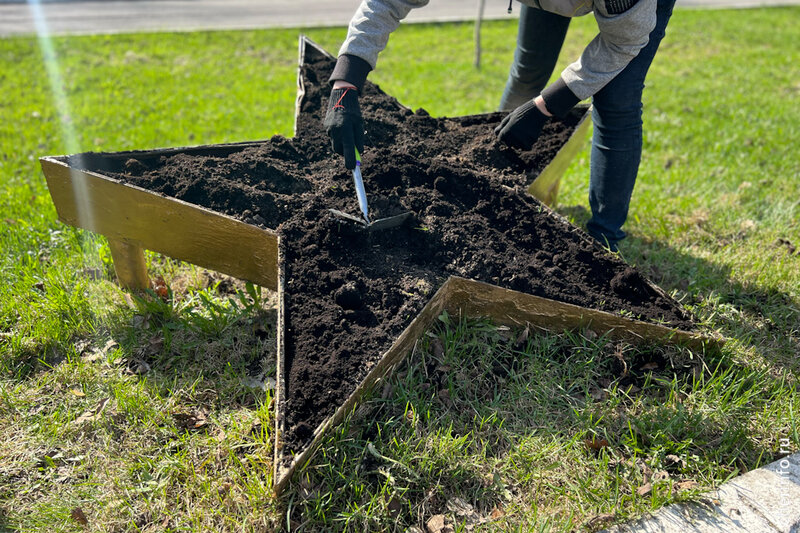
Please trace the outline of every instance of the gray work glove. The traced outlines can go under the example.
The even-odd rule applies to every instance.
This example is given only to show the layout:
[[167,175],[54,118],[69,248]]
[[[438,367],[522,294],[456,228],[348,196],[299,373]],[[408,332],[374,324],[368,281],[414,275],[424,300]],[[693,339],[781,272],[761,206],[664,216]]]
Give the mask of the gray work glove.
[[352,170],[356,165],[355,151],[363,152],[364,125],[358,100],[358,90],[354,88],[332,89],[329,100],[328,109],[323,123],[327,132],[331,139],[332,149],[337,153],[344,156],[346,168]]
[[499,140],[507,144],[512,147],[524,150],[530,150],[540,135],[543,127],[549,118],[540,111],[534,102],[534,100],[530,100],[515,109],[508,114],[494,131]]

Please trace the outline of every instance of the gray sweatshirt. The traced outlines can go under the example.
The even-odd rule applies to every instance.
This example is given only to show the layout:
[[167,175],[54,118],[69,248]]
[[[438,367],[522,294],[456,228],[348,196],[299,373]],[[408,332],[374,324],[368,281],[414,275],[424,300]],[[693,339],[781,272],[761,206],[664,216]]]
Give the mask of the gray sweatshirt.
[[[579,59],[562,71],[560,79],[542,92],[548,107],[557,114],[562,114],[576,103],[593,95],[619,74],[649,41],[649,35],[656,23],[656,0],[520,0],[527,5],[568,17],[582,16],[593,12],[600,32],[588,45]],[[389,36],[412,9],[426,5],[429,0],[363,0],[350,22],[347,36],[339,51],[339,60],[331,80],[345,80],[361,88],[368,72],[376,66],[378,55],[386,46]]]

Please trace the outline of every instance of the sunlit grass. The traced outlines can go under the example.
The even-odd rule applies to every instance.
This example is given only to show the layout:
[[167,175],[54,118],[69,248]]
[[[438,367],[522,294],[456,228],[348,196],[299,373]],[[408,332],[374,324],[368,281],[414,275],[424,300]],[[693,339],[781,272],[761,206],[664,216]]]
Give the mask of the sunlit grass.
[[[789,246],[800,247],[798,132],[797,8],[738,11],[677,11],[650,74],[645,95],[645,151],[622,254],[729,340],[721,354],[705,354],[664,347],[635,348],[605,341],[589,332],[567,336],[521,334],[478,321],[443,320],[423,338],[406,366],[328,437],[316,457],[280,500],[271,495],[271,392],[251,387],[274,371],[274,315],[268,295],[253,295],[245,285],[148,253],[148,272],[168,280],[170,295],[130,295],[117,288],[106,240],[59,224],[36,158],[75,151],[113,151],[261,139],[293,132],[297,30],[149,34],[55,38],[50,41],[70,113],[65,121],[37,38],[0,39],[0,498],[0,531],[81,531],[83,527],[71,514],[80,508],[96,531],[269,531],[288,523],[308,530],[393,530],[397,525],[421,527],[439,513],[456,526],[474,522],[477,530],[548,530],[595,529],[689,497],[779,456],[781,438],[798,447],[797,353],[800,348],[800,258]],[[482,70],[473,69],[471,24],[408,25],[394,34],[371,79],[410,107],[450,116],[494,111],[507,73],[516,32],[513,21],[484,22]],[[579,155],[565,177],[558,210],[580,224],[587,218],[588,149]],[[571,61],[594,34],[591,19],[574,20],[559,65]],[[306,30],[325,49],[337,51],[344,28]]]

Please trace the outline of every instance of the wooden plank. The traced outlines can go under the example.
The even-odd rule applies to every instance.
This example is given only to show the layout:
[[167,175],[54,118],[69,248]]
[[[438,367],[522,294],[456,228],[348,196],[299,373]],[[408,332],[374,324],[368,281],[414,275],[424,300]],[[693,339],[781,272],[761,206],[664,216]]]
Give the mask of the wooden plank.
[[[329,417],[316,428],[312,442],[286,466],[288,458],[276,453],[274,487],[274,492],[279,495],[288,484],[295,471],[310,460],[328,429],[340,423],[356,406],[360,402],[362,395],[369,391],[378,380],[388,376],[406,356],[417,341],[447,306],[447,296],[450,292],[447,281],[433,296],[418,315],[393,343],[345,402]],[[278,443],[280,435],[276,435],[276,447],[280,446]],[[285,416],[276,412],[276,418]],[[277,402],[276,408],[285,406]],[[279,380],[285,377],[279,376]]]
[[262,229],[216,212],[123,183],[105,176],[69,168],[66,163],[55,158],[42,158],[41,162],[48,186],[60,220],[64,223],[102,234],[112,240],[123,241],[131,245],[166,254],[172,257],[252,282],[272,290],[277,288],[278,269],[277,264],[278,235],[273,231]]
[[150,286],[149,278],[147,273],[146,264],[142,248],[117,239],[108,239],[109,245],[113,260],[115,270],[118,280],[120,286],[128,289],[144,289]]
[[278,281],[277,315],[276,356],[276,379],[275,400],[273,405],[275,425],[273,438],[273,490],[277,495],[289,481],[291,474],[285,475],[283,467],[283,447],[282,436],[285,430],[286,397],[285,350],[285,312],[285,289],[286,291],[284,260],[283,255],[279,246]]
[[657,324],[635,320],[605,312],[556,301],[503,288],[477,281],[453,277],[449,286],[448,311],[455,314],[460,312],[472,317],[488,317],[500,324],[515,326],[533,325],[545,330],[558,332],[583,328],[589,328],[601,335],[634,343],[649,342],[665,342],[688,346],[696,349],[717,348],[724,343],[724,339],[676,329]]
[[583,148],[590,123],[591,107],[589,107],[573,133],[567,141],[559,150],[553,159],[528,187],[528,192],[542,202],[549,206],[555,205],[557,199],[561,178],[569,165],[579,151]]

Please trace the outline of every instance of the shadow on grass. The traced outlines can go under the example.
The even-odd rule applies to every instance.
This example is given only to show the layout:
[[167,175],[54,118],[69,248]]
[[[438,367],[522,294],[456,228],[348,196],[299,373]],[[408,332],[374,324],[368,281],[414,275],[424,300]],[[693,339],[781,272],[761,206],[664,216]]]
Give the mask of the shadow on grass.
[[[800,372],[800,361],[796,354],[800,353],[800,302],[795,302],[789,294],[771,288],[766,289],[753,285],[744,285],[732,279],[731,267],[714,263],[677,250],[657,241],[644,240],[630,235],[621,245],[622,256],[630,263],[634,264],[650,279],[669,293],[674,291],[683,304],[694,308],[697,315],[724,336],[752,349],[772,365],[796,373]],[[560,206],[557,211],[580,226],[589,220],[590,214],[584,206]]]
[[[754,467],[765,455],[751,436],[748,417],[732,408],[733,417],[718,416],[684,402],[700,387],[699,375],[712,372],[697,355],[676,347],[654,346],[633,347],[587,334],[539,335],[529,331],[511,331],[478,321],[449,321],[419,340],[415,354],[326,440],[312,461],[295,479],[285,499],[289,503],[287,513],[298,530],[360,530],[391,531],[414,527],[426,531],[427,521],[440,516],[453,528],[486,524],[499,529],[565,531],[598,529],[670,502],[692,496],[702,484]],[[726,373],[725,362],[706,359],[715,373]]]
[[635,264],[656,283],[669,292],[674,290],[685,305],[692,306],[699,317],[726,337],[755,352],[775,369],[784,369],[796,375],[800,370],[800,362],[796,354],[800,353],[800,303],[794,301],[790,295],[775,289],[743,284],[733,280],[730,267],[713,263],[676,250],[658,242],[646,242],[633,238],[624,251],[627,259]]
[[210,387],[216,394],[215,408],[251,408],[264,399],[275,372],[275,333],[276,311],[265,307],[258,296],[249,299],[245,292],[230,285],[232,278],[224,277],[228,284],[186,293],[177,298],[174,294],[160,295],[151,290],[130,295],[135,309],[130,323],[122,323],[110,334],[125,350],[119,363],[127,366],[130,373],[147,375],[147,380],[163,391],[194,390],[201,385]]

